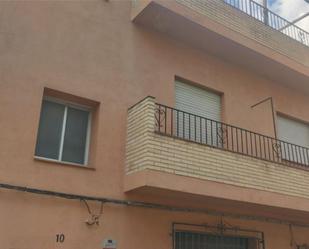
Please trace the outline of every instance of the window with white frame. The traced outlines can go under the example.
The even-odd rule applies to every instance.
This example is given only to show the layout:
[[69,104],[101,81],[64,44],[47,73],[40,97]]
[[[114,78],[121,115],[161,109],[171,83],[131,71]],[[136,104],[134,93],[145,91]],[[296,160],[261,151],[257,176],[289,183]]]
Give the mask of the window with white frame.
[[43,100],[42,104],[39,127],[35,153],[36,157],[62,162],[65,162],[82,165],[87,165],[88,159],[91,119],[91,109],[80,105],[56,99],[45,97]]

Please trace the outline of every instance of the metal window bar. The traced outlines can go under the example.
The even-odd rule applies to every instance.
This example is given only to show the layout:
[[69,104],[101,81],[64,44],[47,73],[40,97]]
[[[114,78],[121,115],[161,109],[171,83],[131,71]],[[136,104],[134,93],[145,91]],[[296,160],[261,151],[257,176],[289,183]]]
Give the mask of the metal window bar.
[[307,168],[309,167],[309,148],[293,144],[251,131],[204,117],[159,104],[156,104],[155,117],[155,132],[165,135],[184,140],[206,145],[263,160],[273,162],[279,163],[291,166],[299,166]]
[[188,232],[177,231],[175,234],[175,249],[210,249],[214,248],[219,249],[231,248],[236,249],[248,249],[248,239],[239,237],[230,237],[218,235],[210,234],[206,234],[194,232]]
[[172,236],[173,234],[172,247],[174,249],[239,249],[266,249],[265,244],[264,233],[260,231],[248,229],[242,229],[238,227],[228,226],[221,224],[210,226],[212,225],[204,225],[184,223],[172,223]]

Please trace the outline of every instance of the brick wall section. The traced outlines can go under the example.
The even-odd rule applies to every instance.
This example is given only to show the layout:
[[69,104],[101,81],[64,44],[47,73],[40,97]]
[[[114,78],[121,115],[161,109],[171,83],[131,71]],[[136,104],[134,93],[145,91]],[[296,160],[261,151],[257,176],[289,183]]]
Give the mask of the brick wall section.
[[150,156],[151,144],[148,142],[152,140],[155,122],[154,118],[155,104],[153,97],[147,97],[134,106],[128,110],[127,129],[126,154],[126,170],[132,172],[136,170],[147,167],[150,163],[152,159]]
[[128,131],[127,150],[126,173],[128,174],[145,169],[149,169],[161,171],[178,175],[210,180],[234,185],[279,193],[294,196],[309,198],[309,171],[307,171],[285,166],[280,164],[272,163],[233,153],[190,142],[188,142],[154,133],[154,114],[155,110],[154,99],[148,98],[129,111],[128,120]]
[[227,4],[222,0],[175,0],[175,1],[188,7],[195,11],[207,16],[209,18],[229,28],[274,50],[306,66],[309,66],[309,48],[284,34],[265,25],[261,22],[234,8]]

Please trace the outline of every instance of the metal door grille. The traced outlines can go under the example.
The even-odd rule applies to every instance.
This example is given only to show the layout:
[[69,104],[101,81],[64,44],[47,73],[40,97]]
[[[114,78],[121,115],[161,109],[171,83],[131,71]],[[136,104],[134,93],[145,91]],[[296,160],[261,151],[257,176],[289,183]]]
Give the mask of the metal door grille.
[[234,237],[224,236],[193,232],[175,231],[175,249],[248,249],[248,238]]

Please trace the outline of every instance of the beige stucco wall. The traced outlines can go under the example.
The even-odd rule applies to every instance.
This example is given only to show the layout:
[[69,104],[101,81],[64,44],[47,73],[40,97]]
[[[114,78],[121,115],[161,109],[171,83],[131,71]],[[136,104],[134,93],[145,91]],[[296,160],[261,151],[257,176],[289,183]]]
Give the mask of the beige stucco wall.
[[[267,103],[254,110],[249,106],[268,96],[274,96],[276,110],[309,122],[309,113],[305,107],[309,104],[308,95],[298,90],[287,87],[278,82],[274,82],[243,68],[202,52],[181,42],[134,24],[130,21],[131,5],[130,1],[0,1],[0,182],[72,193],[128,199],[131,197],[124,193],[123,187],[125,175],[125,154],[128,108],[146,96],[153,95],[159,103],[174,105],[174,76],[179,76],[223,93],[223,120],[229,123],[266,134],[273,135],[270,107]],[[208,222],[205,216],[182,213],[173,216],[169,212],[149,211],[137,209],[132,212],[124,208],[120,210],[116,207],[106,208],[102,226],[96,229],[86,227],[84,220],[88,218],[87,211],[79,202],[69,202],[47,197],[34,197],[29,194],[0,190],[0,219],[2,223],[0,235],[1,248],[31,249],[54,248],[98,248],[102,238],[112,237],[118,240],[120,248],[128,249],[137,248],[169,248],[170,238],[169,234],[171,221]],[[45,87],[92,100],[101,103],[96,111],[96,128],[93,133],[97,140],[92,145],[90,153],[93,158],[91,165],[94,169],[83,168],[35,160],[34,155],[42,98]],[[242,227],[256,227],[267,232],[268,249],[289,248],[288,227],[238,221]],[[55,234],[63,231],[68,239],[62,246],[54,244]],[[302,242],[306,242],[307,229],[299,231],[297,238]],[[141,200],[160,202],[160,198],[151,198],[147,196],[140,196]],[[213,224],[217,224],[217,218],[208,221]]]
[[[171,249],[172,242],[170,234],[172,222],[184,222],[196,224],[218,225],[222,218],[198,213],[172,212],[150,209],[127,207],[115,205],[105,204],[103,210],[103,214],[100,219],[100,226],[87,226],[85,222],[89,217],[87,210],[83,204],[79,201],[58,199],[38,196],[30,196],[26,193],[20,193],[8,191],[0,191],[1,199],[0,206],[1,210],[0,217],[3,224],[6,224],[0,226],[0,242],[1,248],[32,249],[46,249],[53,248],[58,249],[62,248],[69,249],[102,249],[102,243],[105,238],[113,239],[117,241],[117,248],[125,249],[140,248],[154,249],[158,248],[167,249]],[[252,228],[265,232],[266,249],[291,249],[290,244],[290,235],[288,225],[275,224],[253,221],[225,218],[223,220],[231,225],[243,228]],[[293,229],[295,241],[303,243],[309,243],[307,229],[294,227]],[[65,234],[65,239],[64,243],[56,243],[56,234]],[[97,213],[100,208],[100,204],[96,203],[88,203],[93,211]]]
[[[231,124],[269,135],[274,135],[269,102],[254,109],[250,106],[269,96],[273,96],[277,111],[308,121],[309,115],[305,107],[309,103],[308,96],[301,92],[284,86],[277,82],[272,82],[238,66],[226,62],[159,34],[133,24],[130,20],[130,2],[106,1],[52,2],[1,2],[1,16],[0,49],[1,53],[0,64],[1,95],[0,102],[1,126],[1,141],[7,141],[1,144],[1,173],[0,180],[24,185],[35,186],[65,191],[73,191],[114,196],[122,196],[122,177],[124,169],[127,108],[148,95],[155,96],[158,102],[174,106],[174,77],[177,75],[223,93],[223,120]],[[97,170],[91,171],[38,161],[33,158],[44,86],[99,102],[100,106],[97,110],[97,128],[93,135],[98,139],[90,152],[94,157],[91,166]],[[70,179],[70,184],[63,183]]]

